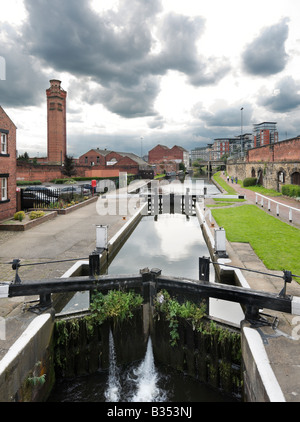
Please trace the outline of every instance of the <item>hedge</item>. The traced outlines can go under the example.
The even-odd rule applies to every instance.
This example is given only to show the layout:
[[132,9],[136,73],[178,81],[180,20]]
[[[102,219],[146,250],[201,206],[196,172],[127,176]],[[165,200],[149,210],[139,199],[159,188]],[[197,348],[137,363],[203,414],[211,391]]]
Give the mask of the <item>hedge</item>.
[[291,197],[300,197],[300,185],[295,185],[292,184],[288,185],[283,185],[282,188],[282,194]]
[[246,187],[251,186],[255,186],[257,183],[257,179],[254,177],[248,177],[250,178],[245,178],[243,181],[243,186]]

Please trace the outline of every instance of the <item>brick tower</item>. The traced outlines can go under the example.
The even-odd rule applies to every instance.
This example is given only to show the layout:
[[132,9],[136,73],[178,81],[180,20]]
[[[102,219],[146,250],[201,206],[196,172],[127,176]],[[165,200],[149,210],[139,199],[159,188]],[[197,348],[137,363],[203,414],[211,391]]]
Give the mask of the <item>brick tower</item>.
[[47,152],[48,163],[59,164],[61,165],[64,161],[67,153],[66,130],[66,102],[67,92],[61,88],[61,81],[57,80],[50,80],[51,87],[46,90],[47,100],[47,122],[48,126],[47,145]]

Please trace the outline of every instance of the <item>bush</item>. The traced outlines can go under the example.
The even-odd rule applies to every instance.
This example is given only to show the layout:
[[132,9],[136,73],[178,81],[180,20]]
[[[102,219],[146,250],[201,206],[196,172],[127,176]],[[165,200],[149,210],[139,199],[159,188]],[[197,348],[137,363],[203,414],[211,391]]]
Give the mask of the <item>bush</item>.
[[294,197],[300,197],[300,187],[299,185],[295,185],[289,184],[291,185],[283,185],[282,188],[282,194],[287,196]]
[[25,217],[25,212],[23,211],[18,211],[20,212],[16,212],[14,215],[14,219],[17,220],[22,221]]
[[33,220],[41,217],[45,215],[45,212],[43,211],[31,211],[31,213],[29,215],[30,220]]
[[246,187],[251,186],[255,186],[257,183],[257,179],[254,177],[248,177],[250,178],[245,178],[243,181],[243,186]]

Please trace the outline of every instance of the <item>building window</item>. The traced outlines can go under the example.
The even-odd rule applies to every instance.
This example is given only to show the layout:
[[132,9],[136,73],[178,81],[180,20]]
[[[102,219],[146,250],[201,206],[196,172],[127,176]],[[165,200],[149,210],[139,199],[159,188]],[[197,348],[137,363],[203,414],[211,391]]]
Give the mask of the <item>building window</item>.
[[1,154],[7,154],[7,134],[5,133],[1,133]]
[[88,157],[85,157],[85,164],[88,164]]
[[0,179],[1,183],[0,200],[2,201],[6,201],[8,199],[7,190],[7,178],[2,178]]

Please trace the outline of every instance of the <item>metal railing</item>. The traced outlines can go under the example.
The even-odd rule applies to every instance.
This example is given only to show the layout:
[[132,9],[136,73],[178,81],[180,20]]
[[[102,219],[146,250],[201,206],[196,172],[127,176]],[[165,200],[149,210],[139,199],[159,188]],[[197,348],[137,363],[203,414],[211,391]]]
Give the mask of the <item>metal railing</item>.
[[255,194],[255,200],[257,205],[259,202],[259,198],[257,197],[260,197],[260,203],[261,207],[264,207],[264,200],[265,202],[266,200],[267,204],[268,211],[271,211],[271,203],[274,203],[276,206],[276,215],[279,216],[280,214],[280,207],[288,208],[289,212],[289,221],[292,222],[293,218],[293,211],[295,212],[299,212],[300,214],[300,209],[293,207],[290,206],[274,200],[267,197],[258,193]]

